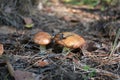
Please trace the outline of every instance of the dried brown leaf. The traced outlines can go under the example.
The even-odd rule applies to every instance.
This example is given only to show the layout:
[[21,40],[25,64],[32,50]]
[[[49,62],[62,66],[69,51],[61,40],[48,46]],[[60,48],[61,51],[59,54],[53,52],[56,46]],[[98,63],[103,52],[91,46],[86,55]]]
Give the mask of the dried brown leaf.
[[15,80],[35,80],[35,76],[37,76],[33,73],[25,71],[16,70],[14,73]]
[[48,60],[38,60],[35,65],[40,67],[44,67],[48,65],[49,65],[49,64]]
[[4,51],[3,44],[0,44],[0,57],[2,55]]
[[32,19],[28,17],[24,17],[23,19],[24,19],[25,24],[33,24],[33,23]]

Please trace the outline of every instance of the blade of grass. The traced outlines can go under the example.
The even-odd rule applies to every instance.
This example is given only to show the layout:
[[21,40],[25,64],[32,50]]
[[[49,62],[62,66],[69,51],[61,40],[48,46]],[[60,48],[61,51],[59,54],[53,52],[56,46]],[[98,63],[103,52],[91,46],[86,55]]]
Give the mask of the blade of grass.
[[120,27],[116,35],[115,40],[112,47],[109,57],[109,60],[111,58],[114,53],[116,49],[115,49],[117,45],[117,41],[118,41],[120,34]]

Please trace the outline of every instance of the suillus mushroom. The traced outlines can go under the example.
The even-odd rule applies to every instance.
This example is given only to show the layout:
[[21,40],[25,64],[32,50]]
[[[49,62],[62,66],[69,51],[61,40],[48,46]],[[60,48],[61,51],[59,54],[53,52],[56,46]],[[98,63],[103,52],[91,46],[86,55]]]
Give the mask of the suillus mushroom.
[[[86,41],[83,39],[85,38],[83,38],[79,35],[75,33],[71,32],[64,32],[57,34],[54,38],[54,39],[56,43],[61,45],[64,46],[63,51],[62,50],[63,54],[66,50],[66,48],[69,52],[70,50],[68,49],[72,49],[81,48],[85,45]],[[68,51],[67,53],[69,53]]]
[[52,38],[50,34],[46,32],[37,32],[34,36],[34,38],[33,39],[36,44],[40,45],[40,53],[44,53],[46,50],[46,45],[47,45],[51,42],[51,38]]
[[0,44],[0,57],[2,55],[4,51],[3,44]]

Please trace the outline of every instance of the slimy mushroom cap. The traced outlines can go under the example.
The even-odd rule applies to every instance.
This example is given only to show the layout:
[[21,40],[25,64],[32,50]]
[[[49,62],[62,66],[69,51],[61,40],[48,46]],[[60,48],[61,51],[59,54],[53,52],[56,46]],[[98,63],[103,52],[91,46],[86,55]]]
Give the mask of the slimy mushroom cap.
[[[55,42],[63,46],[70,48],[77,49],[75,48],[80,48],[85,45],[86,42],[85,42],[84,38],[83,38],[79,35],[72,32],[63,32],[58,34],[57,34],[54,39],[55,39]],[[61,34],[63,38],[61,40]]]
[[34,42],[37,44],[42,45],[46,45],[50,43],[51,41],[51,37],[52,39],[51,35],[46,32],[37,32],[34,37]]

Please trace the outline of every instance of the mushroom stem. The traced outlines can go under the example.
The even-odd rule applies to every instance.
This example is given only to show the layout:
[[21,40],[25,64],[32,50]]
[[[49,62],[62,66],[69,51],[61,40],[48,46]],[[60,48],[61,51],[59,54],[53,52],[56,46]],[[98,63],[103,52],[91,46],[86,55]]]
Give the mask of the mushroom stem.
[[64,47],[62,51],[62,53],[66,55],[70,53],[71,52],[70,48]]
[[40,45],[40,54],[45,54],[46,50],[46,46],[42,45]]

